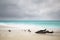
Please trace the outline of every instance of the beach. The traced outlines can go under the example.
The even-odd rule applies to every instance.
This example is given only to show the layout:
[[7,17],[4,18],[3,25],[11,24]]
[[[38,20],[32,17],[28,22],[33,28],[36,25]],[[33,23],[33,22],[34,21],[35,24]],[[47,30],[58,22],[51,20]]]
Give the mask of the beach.
[[56,34],[58,35],[54,34],[38,34],[31,32],[20,30],[11,30],[11,32],[10,32],[7,30],[0,30],[0,40],[60,40],[60,35]]
[[[30,24],[26,24],[26,22],[22,23],[23,22],[17,22],[19,23],[13,22],[14,23],[10,22],[12,23],[8,22],[2,22],[4,23],[0,23],[0,40],[60,40],[60,28],[59,24],[58,26],[56,22],[55,24],[53,23],[51,24],[50,22],[46,23],[43,24],[43,21],[42,23],[41,21],[42,24],[40,24],[38,23],[41,23],[39,22],[36,24],[33,24],[36,22],[31,23],[33,22],[30,23],[29,21]],[[46,28],[50,30],[49,31],[53,30],[54,32],[54,33],[39,34],[35,33],[37,31],[41,30],[42,28],[42,30]],[[30,29],[31,31],[31,32],[27,30]],[[12,31],[7,31],[10,30]],[[28,22],[27,21],[27,23],[28,23]],[[37,25],[38,24],[39,24],[39,25]],[[46,24],[48,25],[45,25]],[[53,25],[52,26],[52,24],[53,24]],[[57,32],[55,32],[55,31],[56,31]]]

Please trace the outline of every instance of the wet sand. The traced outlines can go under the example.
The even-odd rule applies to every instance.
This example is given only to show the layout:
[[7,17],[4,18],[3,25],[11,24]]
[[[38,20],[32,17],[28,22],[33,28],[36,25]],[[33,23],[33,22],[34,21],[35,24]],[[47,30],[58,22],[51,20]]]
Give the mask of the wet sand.
[[31,32],[27,32],[20,30],[13,30],[10,32],[7,31],[9,30],[0,30],[0,40],[60,40],[60,35],[50,34],[38,34]]

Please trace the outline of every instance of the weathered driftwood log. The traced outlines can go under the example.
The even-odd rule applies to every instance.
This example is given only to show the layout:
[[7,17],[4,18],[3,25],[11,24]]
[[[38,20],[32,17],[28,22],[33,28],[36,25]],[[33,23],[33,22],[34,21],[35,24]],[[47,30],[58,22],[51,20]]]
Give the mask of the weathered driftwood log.
[[53,31],[49,32],[51,31],[46,31],[46,29],[44,30],[40,30],[34,33],[45,33],[43,34],[48,33],[55,33]]

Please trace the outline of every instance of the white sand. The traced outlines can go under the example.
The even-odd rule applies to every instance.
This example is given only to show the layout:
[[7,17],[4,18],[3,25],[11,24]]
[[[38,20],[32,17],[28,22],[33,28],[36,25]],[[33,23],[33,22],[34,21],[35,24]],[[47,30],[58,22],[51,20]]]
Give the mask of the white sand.
[[30,32],[26,32],[22,30],[13,30],[10,32],[9,32],[6,30],[0,30],[0,40],[60,40],[60,35],[54,35],[42,34],[37,34]]
[[[0,26],[0,30],[1,29],[2,27],[4,30],[1,30],[0,31],[0,40],[60,40],[60,34],[59,36],[60,32],[59,34],[37,34],[32,31],[33,32],[30,32],[22,30],[13,30],[10,32],[8,32],[8,29],[6,29],[6,30],[4,28],[8,28],[6,26],[4,27],[5,26]],[[9,28],[11,29],[10,26]]]

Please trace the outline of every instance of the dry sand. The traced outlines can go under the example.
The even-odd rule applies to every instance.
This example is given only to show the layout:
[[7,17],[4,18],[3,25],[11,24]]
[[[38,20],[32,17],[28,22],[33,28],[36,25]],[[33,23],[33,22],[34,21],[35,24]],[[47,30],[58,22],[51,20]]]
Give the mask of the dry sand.
[[[33,32],[30,32],[22,30],[13,30],[10,32],[8,32],[8,29],[4,30],[1,30],[1,28],[5,29],[4,28],[9,28],[5,26],[0,26],[0,40],[60,40],[60,33],[52,34],[37,34]],[[11,29],[11,28],[10,27],[10,29]],[[13,28],[12,27],[12,29],[13,29]]]
[[9,30],[0,30],[0,40],[60,40],[60,35],[55,35],[51,34],[53,35],[49,34],[38,34],[31,32],[26,32],[22,30],[13,30],[10,32],[7,31]]

